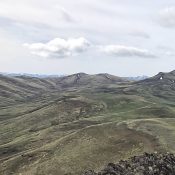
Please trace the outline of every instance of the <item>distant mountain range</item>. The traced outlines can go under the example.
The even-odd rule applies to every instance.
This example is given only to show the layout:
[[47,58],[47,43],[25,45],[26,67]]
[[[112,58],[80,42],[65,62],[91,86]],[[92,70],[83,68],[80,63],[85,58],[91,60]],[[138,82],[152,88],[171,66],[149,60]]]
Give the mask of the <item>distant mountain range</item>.
[[[4,75],[13,76],[21,76],[36,77],[40,78],[53,77],[64,77],[69,75],[67,74],[55,74],[51,75],[45,74],[36,74],[22,73],[8,73],[0,72],[0,74]],[[129,77],[122,77],[129,80],[136,81],[142,80],[148,78],[148,76],[144,75],[143,76]]]
[[20,74],[0,74],[0,174],[5,175],[13,174],[16,175],[49,175],[81,175],[86,170],[91,169],[98,171],[108,163],[127,159],[134,156],[137,160],[137,155],[141,155],[145,152],[175,152],[175,70],[167,73],[161,72],[154,76],[149,78],[145,77],[133,79],[120,77],[104,73],[92,75],[81,73],[65,76],[44,76]]
[[149,78],[148,76],[144,75],[143,76],[129,77],[124,77],[129,80],[136,81],[143,80]]
[[36,77],[40,78],[51,77],[60,77],[65,76],[67,75],[59,74],[61,75],[57,74],[59,75],[55,74],[51,75],[45,74],[36,74],[22,73],[8,73],[0,72],[0,74],[10,76],[14,77],[12,76],[21,76]]

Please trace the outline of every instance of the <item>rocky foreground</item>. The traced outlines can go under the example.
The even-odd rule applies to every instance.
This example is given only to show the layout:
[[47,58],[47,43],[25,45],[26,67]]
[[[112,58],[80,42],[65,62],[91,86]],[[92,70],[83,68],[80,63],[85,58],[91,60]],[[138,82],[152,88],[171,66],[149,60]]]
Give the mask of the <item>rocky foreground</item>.
[[175,155],[169,153],[163,154],[154,153],[148,154],[150,153],[144,153],[143,155],[139,156],[135,156],[125,161],[122,160],[117,163],[118,164],[110,163],[101,171],[99,172],[98,173],[92,170],[87,171],[82,175],[175,175]]

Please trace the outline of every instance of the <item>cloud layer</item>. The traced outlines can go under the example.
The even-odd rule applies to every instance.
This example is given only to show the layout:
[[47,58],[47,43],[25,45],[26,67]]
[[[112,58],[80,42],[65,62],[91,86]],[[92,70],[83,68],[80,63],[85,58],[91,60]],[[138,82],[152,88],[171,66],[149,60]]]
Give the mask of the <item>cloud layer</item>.
[[145,49],[142,49],[128,46],[120,45],[108,45],[106,46],[102,46],[101,45],[100,50],[103,52],[107,54],[114,55],[114,56],[127,57],[140,57],[151,58],[156,56],[149,51]]
[[46,43],[35,43],[31,44],[25,43],[24,46],[28,48],[31,52],[32,54],[43,57],[50,58],[59,58],[71,56],[81,53],[87,50],[87,49],[90,45],[90,42],[84,38],[80,37],[82,38],[71,38],[67,40],[59,38],[56,38]]
[[88,40],[82,37],[78,38],[71,38],[67,40],[60,38],[56,38],[46,43],[34,43],[30,44],[26,43],[23,45],[30,50],[32,54],[42,57],[49,58],[63,58],[77,55],[84,52],[88,50],[89,47],[93,47],[94,51],[105,53],[109,55],[123,57],[136,57],[149,58],[156,57],[154,54],[147,50],[129,46],[121,45],[95,45],[91,44]]
[[162,26],[169,27],[175,27],[175,6],[170,6],[172,7],[168,7],[160,11],[159,16],[159,22]]
[[0,2],[0,18],[2,18],[11,21],[11,23],[15,24],[18,23],[28,25],[45,25],[49,27],[57,27],[63,25],[65,22],[65,24],[69,23],[74,22],[74,19],[68,10],[67,10],[63,7],[57,4],[56,4],[53,6],[52,7],[49,3],[46,7],[42,5],[35,3],[26,3],[25,1],[17,0],[20,2],[11,2],[11,3],[4,1]]
[[[152,75],[159,71],[169,71],[174,68],[175,62],[174,56],[175,50],[175,30],[173,30],[175,26],[175,3],[171,0],[148,1],[128,0],[123,1],[117,0],[72,0],[16,0],[0,0],[0,34],[1,38],[0,59],[0,67],[1,71],[12,72],[31,72],[60,74],[68,74],[78,72],[96,73],[103,72],[107,72],[119,75],[137,75],[138,72],[145,74]],[[48,59],[37,59],[37,56],[44,57]],[[22,47],[23,43],[27,43],[26,47]],[[58,59],[68,57],[72,59]],[[148,59],[156,56],[157,59]],[[159,48],[161,44],[165,49]],[[73,41],[68,38],[73,37]],[[79,37],[83,37],[80,42]],[[88,41],[92,41],[90,45]],[[49,59],[50,58],[58,58],[56,59]],[[75,59],[74,55],[77,55]],[[57,39],[53,38],[60,37]]]

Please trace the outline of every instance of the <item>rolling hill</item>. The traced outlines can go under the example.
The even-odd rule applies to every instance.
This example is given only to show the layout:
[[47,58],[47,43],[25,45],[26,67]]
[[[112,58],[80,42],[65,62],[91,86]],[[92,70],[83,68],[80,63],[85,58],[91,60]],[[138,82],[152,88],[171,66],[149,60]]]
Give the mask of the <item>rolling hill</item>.
[[0,174],[5,175],[13,174],[30,175],[43,175],[47,174],[56,175],[76,175],[81,174],[89,168],[98,171],[106,164],[110,162],[116,162],[121,159],[126,159],[132,156],[141,154],[144,152],[164,152],[168,151],[175,153],[175,145],[174,141],[175,133],[175,71],[167,73],[160,73],[150,78],[138,81],[129,81],[123,78],[107,74],[102,74],[90,75],[83,73],[79,73],[62,77],[42,77],[16,76],[0,75]]

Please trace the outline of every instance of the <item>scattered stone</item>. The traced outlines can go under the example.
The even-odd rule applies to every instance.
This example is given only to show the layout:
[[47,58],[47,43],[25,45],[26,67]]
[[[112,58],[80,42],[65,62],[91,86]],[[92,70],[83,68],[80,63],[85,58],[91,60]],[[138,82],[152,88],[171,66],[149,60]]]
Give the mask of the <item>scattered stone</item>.
[[99,172],[98,173],[92,170],[87,171],[82,174],[83,175],[175,175],[175,155],[170,153],[162,154],[156,152],[154,153],[144,153],[143,155],[131,157],[131,158],[125,161],[122,160],[117,163],[118,164],[110,163],[108,164],[104,169]]

